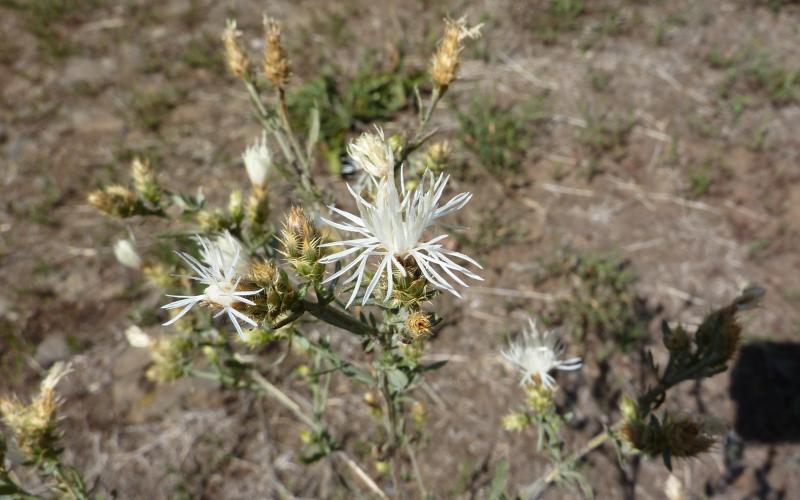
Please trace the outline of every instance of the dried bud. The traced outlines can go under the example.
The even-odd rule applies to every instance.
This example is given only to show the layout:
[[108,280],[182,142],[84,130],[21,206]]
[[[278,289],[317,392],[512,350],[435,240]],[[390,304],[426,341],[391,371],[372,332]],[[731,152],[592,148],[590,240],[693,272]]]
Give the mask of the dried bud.
[[736,316],[738,310],[736,302],[708,315],[696,331],[695,337],[699,352],[721,358],[723,364],[732,358],[736,352],[741,341],[742,328]]
[[88,203],[97,209],[109,215],[115,216],[123,218],[130,217],[136,214],[139,204],[136,195],[131,191],[123,186],[117,185],[112,185],[100,190],[96,190],[88,195]]
[[237,28],[236,20],[228,20],[222,35],[222,40],[224,45],[226,61],[232,73],[239,78],[249,79],[250,63],[245,51],[240,42],[240,38],[242,34]]
[[431,321],[428,314],[420,311],[414,311],[408,315],[405,324],[407,329],[415,340],[417,340],[429,337],[431,333]]
[[376,127],[376,134],[364,133],[348,145],[347,151],[355,166],[366,172],[377,179],[384,179],[394,174],[394,153],[392,147],[385,139],[384,134],[382,129]]
[[136,192],[145,200],[157,206],[161,198],[161,188],[157,181],[155,173],[148,160],[142,160],[137,157],[133,161],[131,167],[133,181]]
[[123,239],[116,242],[113,247],[114,254],[119,263],[127,267],[134,269],[139,269],[142,264],[142,260],[137,251],[132,241],[127,239]]
[[663,340],[666,348],[673,354],[685,353],[689,351],[691,344],[691,340],[689,334],[682,326],[678,326],[673,330],[669,336],[665,336]]
[[457,20],[445,19],[445,34],[432,57],[430,71],[432,79],[438,90],[443,94],[456,78],[460,54],[463,49],[463,41],[467,38],[475,39],[479,37],[482,24],[469,28],[466,23],[466,16]]
[[250,309],[249,313],[258,318],[265,318],[273,322],[278,321],[283,316],[292,311],[299,298],[285,272],[269,261],[260,261],[251,266],[250,279],[256,286],[262,287],[266,297],[265,301],[258,301],[258,305]]
[[290,64],[285,51],[281,43],[281,31],[280,24],[273,19],[265,15],[263,20],[265,37],[265,46],[262,63],[265,76],[275,87],[281,88],[287,83],[290,75]]

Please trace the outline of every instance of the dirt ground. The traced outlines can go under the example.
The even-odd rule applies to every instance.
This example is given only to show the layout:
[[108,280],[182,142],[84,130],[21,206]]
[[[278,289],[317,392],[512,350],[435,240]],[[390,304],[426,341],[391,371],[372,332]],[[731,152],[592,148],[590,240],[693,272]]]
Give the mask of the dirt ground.
[[[259,131],[243,89],[225,70],[217,42],[226,17],[235,16],[257,48],[262,10],[283,21],[296,85],[333,66],[340,84],[355,75],[364,58],[385,59],[402,50],[408,70],[423,70],[447,14],[485,23],[484,37],[465,52],[461,81],[452,88],[434,122],[456,148],[452,190],[470,190],[475,197],[458,221],[472,228],[459,243],[486,266],[483,283],[466,291],[464,300],[441,299],[441,309],[451,322],[428,346],[428,358],[450,360],[417,395],[428,411],[429,432],[419,453],[424,480],[437,497],[482,498],[498,461],[508,459],[510,493],[547,471],[547,462],[536,454],[536,435],[504,432],[501,417],[523,404],[516,378],[498,360],[498,353],[529,314],[551,316],[576,279],[542,278],[557,256],[611,253],[636,276],[628,291],[639,308],[633,317],[648,335],[637,347],[660,351],[659,320],[696,324],[711,307],[724,304],[751,282],[768,290],[763,307],[745,316],[746,347],[732,373],[678,389],[666,406],[721,417],[731,428],[723,443],[699,459],[676,463],[675,472],[693,498],[793,498],[800,485],[798,336],[800,321],[800,4],[786,1],[411,1],[383,2],[148,0],[0,1],[0,391],[27,394],[53,361],[72,358],[76,370],[62,387],[66,456],[102,494],[126,498],[319,498],[344,496],[328,461],[305,468],[298,456],[300,424],[272,402],[187,378],[161,387],[144,380],[148,354],[127,345],[122,331],[146,310],[156,310],[164,299],[114,260],[110,244],[131,229],[144,249],[157,246],[155,226],[137,218],[124,225],[85,206],[87,191],[125,176],[133,154],[151,157],[165,186],[191,192],[202,184],[211,203],[225,204],[222,194],[247,182],[238,155]],[[635,389],[642,370],[637,352],[615,353],[604,362],[593,350],[598,342],[589,336],[570,348],[587,359],[584,370],[559,379],[577,414],[565,435],[575,449],[617,417],[616,398]],[[509,114],[545,101],[536,119],[519,118],[519,172],[505,176],[484,165],[462,132],[457,110],[468,113],[475,101],[490,101]],[[590,455],[583,469],[599,498],[661,498],[668,473],[660,461],[640,460],[622,469],[611,446]],[[336,385],[328,419],[338,438],[377,476],[360,445],[371,419],[361,397],[344,379]],[[297,399],[305,399],[290,360],[267,374]],[[410,104],[382,124],[392,133],[414,118]],[[319,168],[321,183],[341,191],[345,182]],[[275,187],[275,211],[292,203],[279,181]],[[578,494],[552,488],[545,498],[575,498]],[[602,375],[606,385],[598,391],[594,381]],[[353,134],[371,124],[355,123]],[[342,339],[340,348],[358,351]]]

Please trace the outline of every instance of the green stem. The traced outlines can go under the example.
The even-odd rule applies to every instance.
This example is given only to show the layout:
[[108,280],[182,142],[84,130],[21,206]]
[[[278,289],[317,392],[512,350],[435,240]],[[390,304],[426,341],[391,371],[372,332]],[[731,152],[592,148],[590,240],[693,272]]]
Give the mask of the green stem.
[[393,395],[388,384],[388,379],[384,371],[380,376],[381,390],[382,395],[386,404],[386,416],[384,420],[385,425],[389,439],[389,443],[387,452],[390,463],[390,468],[396,497],[402,499],[406,498],[401,476],[400,464],[397,455],[400,438],[398,435],[398,412],[396,395]]

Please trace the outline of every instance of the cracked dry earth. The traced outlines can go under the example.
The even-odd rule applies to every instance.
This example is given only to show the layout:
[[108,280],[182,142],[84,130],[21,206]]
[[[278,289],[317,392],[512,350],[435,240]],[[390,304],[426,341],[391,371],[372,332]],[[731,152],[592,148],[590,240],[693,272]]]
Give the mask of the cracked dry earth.
[[[382,58],[392,44],[404,49],[407,67],[423,70],[445,14],[466,14],[485,23],[484,38],[464,53],[463,78],[448,95],[434,123],[458,147],[452,190],[471,190],[476,196],[457,222],[473,227],[462,244],[486,266],[484,283],[467,291],[463,301],[442,299],[441,308],[451,322],[428,347],[428,358],[450,361],[431,377],[429,390],[415,394],[428,410],[429,432],[419,453],[423,476],[436,497],[483,498],[498,461],[510,460],[510,492],[545,473],[548,463],[535,452],[536,436],[502,431],[500,419],[522,403],[515,377],[497,360],[497,353],[529,314],[546,314],[565,293],[564,284],[538,286],[543,263],[566,248],[579,253],[614,251],[637,276],[632,289],[643,305],[648,347],[660,354],[659,320],[696,324],[711,307],[723,304],[749,282],[760,283],[768,292],[762,308],[745,316],[745,342],[781,342],[790,353],[800,331],[800,96],[779,99],[758,85],[736,84],[733,97],[720,91],[735,68],[711,60],[710,52],[756,61],[762,55],[794,72],[800,71],[800,6],[788,2],[776,10],[752,1],[593,2],[554,37],[540,35],[552,3],[504,1],[444,2],[349,2],[79,1],[50,17],[27,2],[1,0],[0,5],[0,184],[0,390],[26,394],[55,360],[73,359],[75,370],[62,387],[66,456],[102,494],[128,498],[346,498],[330,462],[304,467],[298,456],[300,424],[269,400],[218,390],[211,382],[185,379],[159,387],[142,377],[150,358],[123,340],[132,311],[156,311],[164,299],[114,261],[110,244],[131,229],[145,252],[158,247],[157,226],[136,219],[124,224],[104,218],[83,203],[88,190],[127,176],[127,161],[136,153],[151,157],[165,186],[192,192],[202,184],[211,203],[224,204],[224,193],[247,180],[238,155],[259,130],[249,115],[246,93],[224,70],[216,41],[226,18],[235,14],[244,30],[256,41],[263,9],[284,22],[289,53],[295,63],[295,85],[314,76],[321,66],[335,62],[344,82],[367,56]],[[690,498],[790,498],[800,485],[796,421],[768,418],[754,431],[739,424],[766,410],[797,416],[799,361],[767,349],[761,365],[737,366],[737,373],[787,389],[765,407],[732,400],[730,375],[683,386],[668,398],[667,407],[721,417],[733,429],[713,452],[674,467]],[[527,126],[520,172],[508,178],[492,177],[461,140],[455,113],[477,99],[489,99],[510,110],[538,98],[547,100],[546,117]],[[558,380],[574,404],[575,419],[564,435],[575,449],[617,417],[616,397],[636,388],[642,369],[637,353],[615,355],[601,393],[591,388],[602,370],[588,341],[571,349],[587,358],[585,369]],[[589,456],[584,471],[598,498],[661,498],[668,473],[659,461],[637,460],[622,469],[609,446]],[[360,392],[337,378],[327,419],[347,449],[378,476],[359,444],[371,422]],[[629,120],[623,140],[609,148],[591,149],[595,118]],[[267,375],[301,402],[307,398],[292,371],[302,358],[292,356]],[[411,106],[383,125],[393,133],[414,120]],[[290,188],[275,182],[275,213],[291,203]],[[320,182],[341,193],[345,183],[319,166]],[[359,346],[334,335],[343,352],[357,357]],[[576,498],[576,493],[552,488],[545,498]],[[168,335],[156,324],[149,333]]]

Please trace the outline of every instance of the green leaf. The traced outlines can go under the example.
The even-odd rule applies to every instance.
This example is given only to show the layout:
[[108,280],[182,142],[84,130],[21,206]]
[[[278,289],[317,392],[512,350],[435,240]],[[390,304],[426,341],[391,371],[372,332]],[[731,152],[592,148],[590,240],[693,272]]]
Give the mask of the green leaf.
[[509,462],[505,459],[501,459],[497,464],[493,478],[490,487],[488,498],[491,500],[503,500],[507,498],[504,492],[507,484],[509,468]]
[[320,115],[318,107],[315,105],[311,110],[309,114],[309,129],[306,147],[306,153],[308,158],[311,158],[314,148],[319,140],[320,132]]
[[404,372],[400,370],[395,368],[387,371],[387,377],[390,387],[396,392],[401,392],[408,386],[409,380],[407,376]]
[[434,362],[427,364],[421,365],[419,368],[419,372],[421,373],[429,371],[433,371],[441,368],[447,364],[448,360],[442,360]]

